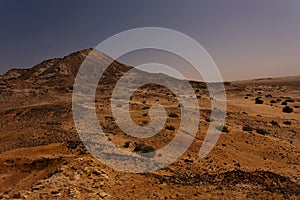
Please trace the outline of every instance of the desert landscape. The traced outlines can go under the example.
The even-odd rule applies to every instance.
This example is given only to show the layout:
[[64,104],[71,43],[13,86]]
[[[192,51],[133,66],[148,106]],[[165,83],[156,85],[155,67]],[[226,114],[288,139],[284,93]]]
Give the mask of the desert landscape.
[[[92,49],[85,49],[60,58],[46,60],[29,69],[12,69],[0,76],[0,181],[0,199],[296,199],[300,197],[300,76],[295,76],[226,82],[227,108],[225,125],[220,128],[222,133],[215,147],[205,158],[199,158],[198,153],[211,119],[210,97],[205,83],[190,81],[198,100],[200,109],[199,129],[196,137],[189,149],[176,162],[165,168],[149,173],[138,174],[119,172],[105,165],[92,156],[82,143],[74,125],[72,111],[72,89],[77,72],[83,61]],[[146,85],[136,90],[130,101],[130,115],[137,125],[146,126],[150,121],[148,114],[150,107],[156,103],[164,106],[168,115],[164,128],[156,135],[147,139],[136,138],[126,135],[117,125],[112,115],[110,104],[112,90],[122,74],[132,68],[115,60],[107,69],[99,83],[95,102],[98,120],[109,140],[123,150],[135,152],[138,158],[141,152],[151,152],[162,147],[172,140],[180,123],[180,105],[171,91],[164,87],[153,84]]]

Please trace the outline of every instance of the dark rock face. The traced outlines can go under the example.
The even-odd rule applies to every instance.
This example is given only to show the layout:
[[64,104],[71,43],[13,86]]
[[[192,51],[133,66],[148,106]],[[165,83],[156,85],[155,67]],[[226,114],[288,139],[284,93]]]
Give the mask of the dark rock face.
[[174,184],[189,186],[214,185],[218,187],[233,188],[240,184],[244,184],[259,188],[262,190],[289,196],[290,195],[300,195],[300,185],[283,176],[267,171],[260,171],[248,172],[240,170],[235,170],[217,174],[204,174],[200,175],[198,174],[193,176],[179,175],[167,176],[151,175],[158,179],[161,183]]

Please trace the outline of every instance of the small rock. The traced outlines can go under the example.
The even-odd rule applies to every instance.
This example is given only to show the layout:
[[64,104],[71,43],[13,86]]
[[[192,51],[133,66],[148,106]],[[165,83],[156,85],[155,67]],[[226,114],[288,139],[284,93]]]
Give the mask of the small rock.
[[110,196],[109,194],[104,192],[100,192],[99,195],[102,199],[103,198]]
[[13,194],[12,198],[17,199],[21,198],[21,196],[20,192],[17,192]]
[[102,173],[102,171],[98,169],[93,169],[93,174],[97,175],[101,175]]
[[103,174],[100,175],[104,177],[108,180],[109,178],[107,174],[105,174],[101,173]]
[[79,174],[75,174],[74,176],[74,180],[78,180],[77,181],[81,179],[81,176]]
[[73,188],[69,190],[69,195],[75,198],[80,198],[81,194],[76,188]]

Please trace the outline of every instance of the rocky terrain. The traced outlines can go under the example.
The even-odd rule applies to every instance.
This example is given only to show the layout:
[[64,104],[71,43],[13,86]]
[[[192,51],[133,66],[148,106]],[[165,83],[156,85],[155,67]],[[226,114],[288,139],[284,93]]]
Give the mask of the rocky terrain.
[[[13,69],[0,76],[0,199],[7,199],[300,199],[300,76],[242,81],[226,82],[227,104],[226,122],[217,144],[205,158],[199,158],[198,153],[210,121],[211,108],[209,95],[205,83],[190,82],[197,96],[201,110],[200,125],[197,136],[188,151],[174,163],[168,167],[149,173],[135,174],[116,171],[105,165],[92,156],[82,144],[74,125],[72,111],[72,90],[77,71],[91,49],[86,49],[64,57],[44,61],[30,69]],[[107,137],[119,147],[127,151],[136,151],[138,156],[140,149],[157,150],[170,142],[176,133],[180,120],[180,111],[178,102],[170,90],[159,85],[151,84],[139,88],[132,97],[130,103],[130,114],[137,125],[144,126],[151,122],[148,113],[150,107],[156,103],[164,105],[169,116],[164,128],[156,136],[145,139],[136,138],[126,135],[117,125],[112,115],[110,104],[112,89],[124,72],[133,68],[115,61],[105,71],[97,90],[96,99],[97,117]],[[99,52],[96,59],[106,59],[105,55]]]

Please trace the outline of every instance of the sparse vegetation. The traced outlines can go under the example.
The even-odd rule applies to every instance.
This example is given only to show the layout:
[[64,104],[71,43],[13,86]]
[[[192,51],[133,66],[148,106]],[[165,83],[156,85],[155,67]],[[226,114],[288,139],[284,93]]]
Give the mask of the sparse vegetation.
[[173,131],[175,130],[175,127],[171,125],[170,126],[166,126],[165,129]]
[[16,114],[16,116],[18,116],[22,114],[22,111],[17,111]]
[[251,126],[247,125],[245,125],[244,127],[243,125],[243,129],[242,127],[243,131],[248,131],[249,132],[253,131],[253,128]]
[[148,153],[153,152],[156,150],[151,146],[143,146],[145,147],[141,149],[141,153]]
[[292,113],[293,112],[293,108],[292,108],[288,106],[285,107],[281,110],[285,113]]
[[206,120],[205,118],[206,122],[211,122],[216,121],[214,119],[210,118],[206,118]]
[[272,120],[270,123],[274,126],[279,126],[279,123],[276,121]]
[[295,102],[295,101],[291,99],[288,99],[284,101],[280,104],[283,105],[288,105],[288,103],[292,103]]
[[[204,82],[190,81],[192,88],[198,88],[199,103],[201,107],[200,116],[185,116],[191,123],[180,124],[182,113],[177,106],[180,102],[168,88],[154,83],[148,84],[135,90],[129,103],[130,120],[142,129],[151,122],[149,107],[158,103],[165,106],[167,121],[156,136],[148,138],[133,137],[134,130],[123,131],[111,110],[120,104],[124,107],[121,100],[111,107],[112,94],[115,82],[131,68],[116,62],[105,73],[105,79],[98,84],[95,102],[98,111],[95,115],[105,137],[101,137],[85,122],[78,128],[72,117],[70,92],[66,93],[63,89],[73,85],[74,70],[79,68],[88,52],[74,56],[74,60],[61,58],[29,70],[22,71],[23,76],[16,73],[14,81],[0,74],[1,109],[0,114],[2,139],[0,171],[2,170],[0,199],[36,199],[40,197],[47,199],[61,198],[66,199],[105,199],[113,198],[126,199],[123,194],[128,193],[127,198],[134,199],[176,199],[184,198],[188,199],[231,198],[248,197],[253,199],[274,198],[297,199],[299,193],[296,181],[300,180],[299,167],[299,141],[300,109],[294,107],[300,106],[298,91],[300,91],[300,77],[270,80],[238,81],[226,87],[227,101],[221,102],[227,104],[227,110],[220,109],[217,98],[216,104],[210,102],[209,90],[199,88]],[[216,121],[226,113],[226,123],[214,126],[213,130],[222,134],[217,143],[212,152],[201,160],[197,159],[200,146],[213,148],[215,140],[204,140],[208,126],[214,124],[212,118]],[[194,133],[191,127],[194,120],[199,122],[196,138],[191,147],[175,162],[160,170],[159,165],[165,161],[171,162],[176,159],[182,145],[188,144]],[[166,147],[175,136],[181,124],[185,132],[173,146],[174,152],[154,151]],[[290,114],[282,113],[281,102],[292,98],[296,103],[286,102],[294,111]],[[89,153],[100,152],[114,170],[98,162],[97,157]],[[104,142],[110,141],[123,152],[114,151],[107,145],[101,145],[98,139]],[[86,139],[82,143],[76,131],[76,127],[85,132]],[[140,172],[139,177],[133,174],[121,175],[128,172],[117,172],[123,169],[129,172]],[[253,102],[257,96],[265,102],[261,105],[257,105]],[[186,104],[189,113],[199,112]],[[58,66],[57,77],[51,78]],[[146,173],[153,169],[157,169],[157,173]],[[271,105],[278,97],[282,100]],[[85,103],[81,110],[89,109]],[[168,82],[167,74],[158,78],[165,78]],[[267,94],[273,94],[272,98],[266,98]],[[262,95],[256,95],[257,91],[262,91]],[[131,193],[135,189],[142,190],[135,193]],[[141,75],[151,76],[143,71]],[[137,74],[138,81],[143,77]],[[176,81],[180,87],[182,81]],[[81,115],[83,119],[90,116]],[[153,157],[159,159],[154,162]],[[254,94],[248,97],[247,93]],[[217,84],[212,83],[212,88]]]
[[83,148],[79,150],[79,155],[87,154],[86,153],[86,149]]
[[[149,146],[144,144],[136,144],[136,145],[133,151],[135,152],[142,153],[150,153],[155,151],[155,148],[151,147],[153,146]],[[154,157],[154,154],[153,155]]]
[[263,129],[256,129],[256,131],[258,134],[265,135],[269,133],[265,130]]
[[130,142],[128,141],[124,143],[123,147],[125,148],[129,148],[130,144]]
[[288,102],[284,101],[280,104],[283,105],[287,105],[287,103]]
[[255,104],[263,104],[265,102],[259,97],[258,96],[255,100]]
[[284,101],[286,102],[290,102],[291,103],[296,102],[292,99],[288,99]]
[[291,121],[284,121],[283,124],[287,125],[291,125],[292,124]]
[[222,132],[229,133],[230,131],[227,126],[218,126],[216,129]]
[[174,118],[177,118],[179,116],[175,113],[171,113],[167,116]]

